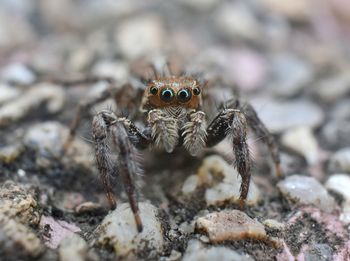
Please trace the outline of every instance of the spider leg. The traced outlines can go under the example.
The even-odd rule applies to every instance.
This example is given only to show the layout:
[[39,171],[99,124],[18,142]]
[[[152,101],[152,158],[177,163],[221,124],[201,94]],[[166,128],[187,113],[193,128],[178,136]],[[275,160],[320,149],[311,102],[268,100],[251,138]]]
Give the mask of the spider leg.
[[[135,185],[133,179],[141,170],[139,165],[138,152],[135,146],[142,148],[144,148],[148,146],[151,140],[151,138],[142,133],[135,125],[125,118],[118,118],[112,111],[104,110],[97,114],[93,120],[93,137],[95,144],[95,152],[97,165],[101,176],[102,181],[106,191],[107,197],[113,208],[116,205],[109,180],[110,176],[118,174],[121,176],[135,220],[138,231],[141,232],[143,228],[139,212]],[[113,150],[108,146],[109,138],[112,140]]]
[[280,161],[279,150],[278,146],[274,138],[260,119],[257,114],[254,108],[248,103],[240,104],[239,100],[235,100],[233,108],[238,109],[243,112],[246,118],[248,125],[253,131],[256,136],[260,138],[267,146],[269,150],[270,154],[275,166],[275,170],[276,174],[279,178],[283,177],[283,171],[280,165]]
[[241,209],[243,208],[248,194],[251,174],[251,163],[248,145],[247,142],[247,124],[245,116],[240,110],[232,109],[225,109],[216,116],[207,129],[207,146],[210,147],[215,145],[221,141],[227,136],[230,135],[232,138],[234,154],[235,154],[235,166],[242,179],[240,190],[240,200],[239,204]]

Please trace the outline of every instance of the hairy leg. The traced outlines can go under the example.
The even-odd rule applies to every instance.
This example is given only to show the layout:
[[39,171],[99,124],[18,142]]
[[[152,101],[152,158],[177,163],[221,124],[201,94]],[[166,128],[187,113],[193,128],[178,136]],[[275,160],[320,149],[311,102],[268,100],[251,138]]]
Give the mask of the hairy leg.
[[[125,118],[119,118],[111,111],[104,110],[96,115],[93,120],[93,137],[95,145],[96,162],[109,200],[112,206],[115,206],[115,202],[108,177],[115,175],[120,175],[124,185],[135,220],[138,232],[141,232],[143,228],[139,212],[135,185],[134,180],[135,175],[139,174],[141,170],[139,164],[138,152],[135,145],[139,144],[139,147],[146,147],[149,143],[151,139],[141,132],[135,125]],[[112,141],[113,150],[110,148],[108,142],[110,137]],[[112,159],[113,155],[117,158],[112,160]]]
[[227,136],[231,136],[232,138],[233,148],[235,156],[235,166],[242,179],[240,190],[240,208],[243,208],[248,194],[250,182],[251,172],[251,162],[247,140],[247,124],[246,119],[244,115],[241,111],[234,109],[225,109],[217,115],[207,129],[207,147],[213,146],[220,142]]

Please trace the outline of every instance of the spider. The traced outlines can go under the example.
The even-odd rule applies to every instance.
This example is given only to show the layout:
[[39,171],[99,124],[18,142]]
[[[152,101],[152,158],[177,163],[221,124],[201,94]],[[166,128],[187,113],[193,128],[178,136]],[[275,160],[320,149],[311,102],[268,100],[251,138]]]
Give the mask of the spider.
[[[168,153],[172,153],[176,147],[183,146],[193,157],[199,154],[206,148],[214,146],[228,136],[232,138],[232,147],[235,157],[234,164],[241,176],[240,197],[239,207],[243,208],[248,194],[251,175],[251,161],[247,141],[247,130],[249,126],[262,141],[268,146],[278,177],[283,175],[280,165],[279,152],[277,145],[274,139],[257,115],[252,106],[237,99],[231,99],[207,125],[203,91],[207,84],[194,77],[188,76],[175,76],[171,74],[160,75],[154,70],[154,78],[148,81],[143,91],[140,110],[145,117],[143,129],[138,127],[131,121],[130,117],[121,117],[111,110],[107,109],[97,112],[92,121],[92,134],[95,151],[96,162],[107,198],[112,208],[116,208],[116,202],[112,190],[109,177],[119,175],[124,185],[135,221],[138,232],[142,231],[143,227],[139,211],[134,178],[141,170],[139,152],[149,147],[161,149]],[[131,95],[128,91],[129,84],[117,92],[108,89],[99,96],[80,104],[70,129],[70,137],[65,144],[68,144],[74,135],[82,114],[93,105],[108,98],[113,94],[118,106],[123,101],[123,95]]]

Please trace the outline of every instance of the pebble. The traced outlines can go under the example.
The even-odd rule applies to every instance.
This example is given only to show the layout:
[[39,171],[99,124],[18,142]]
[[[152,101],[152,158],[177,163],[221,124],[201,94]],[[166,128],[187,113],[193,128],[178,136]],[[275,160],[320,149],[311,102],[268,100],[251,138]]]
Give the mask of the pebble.
[[298,21],[305,21],[307,18],[309,14],[309,10],[313,9],[312,8],[312,2],[311,2],[307,0],[298,0],[287,2],[282,2],[278,0],[263,0],[262,2],[263,4],[267,9],[280,15],[287,18]]
[[270,73],[271,79],[269,82],[269,88],[276,94],[283,97],[291,97],[299,93],[305,87],[312,81],[313,75],[312,67],[305,61],[289,54],[276,54],[271,59],[271,64]]
[[258,98],[256,99],[252,99],[251,103],[258,113],[260,118],[271,132],[280,133],[299,126],[309,127],[313,129],[318,127],[324,120],[324,114],[320,107],[314,103],[306,99],[302,99],[280,102],[267,98]]
[[105,217],[97,231],[98,237],[98,242],[102,245],[107,245],[113,248],[116,255],[126,257],[126,256],[131,258],[140,251],[149,251],[150,257],[155,256],[164,250],[164,246],[163,231],[162,226],[158,218],[158,209],[149,203],[139,203],[140,213],[141,219],[144,227],[142,233],[138,233],[136,227],[135,220],[128,203],[118,205],[116,210],[113,211]]
[[31,231],[31,229],[21,223],[18,222],[14,219],[0,212],[0,246],[6,246],[1,249],[2,255],[3,260],[7,259],[3,255],[4,251],[8,256],[9,260],[23,260],[22,258],[26,258],[30,257],[34,258],[39,256],[44,250],[43,244],[42,244],[40,239]]
[[0,105],[6,102],[10,101],[15,98],[19,96],[20,95],[20,91],[14,87],[9,86],[4,84],[0,84]]
[[14,161],[20,156],[23,151],[23,147],[21,144],[15,143],[16,144],[11,144],[7,146],[3,147],[0,148],[0,161],[8,164]]
[[319,148],[318,143],[310,127],[304,127],[300,126],[286,131],[282,136],[281,141],[284,146],[289,149],[304,157],[309,165],[313,165],[319,163]]
[[349,192],[350,184],[350,179],[349,175],[345,174],[334,174],[329,178],[325,184],[325,187],[329,190],[333,191],[341,195],[342,196],[344,200],[342,204],[342,212],[340,215],[340,220],[346,224],[350,224],[350,190]]
[[92,72],[93,74],[102,78],[106,77],[114,79],[118,84],[118,85],[127,81],[128,75],[127,65],[123,62],[121,62],[102,60],[95,64],[93,68],[92,67]]
[[261,28],[259,23],[254,15],[247,7],[243,2],[238,2],[230,3],[221,5],[217,11],[215,16],[216,20],[216,24],[219,29],[218,31],[225,37],[229,37],[233,40],[240,38],[260,42],[261,33]]
[[152,53],[157,52],[162,49],[164,43],[165,35],[164,29],[162,26],[162,22],[159,17],[155,16],[137,16],[137,18],[130,19],[125,22],[118,27],[115,35],[115,39],[117,44],[122,52],[127,58],[131,59],[140,57]]
[[88,252],[88,246],[86,242],[86,241],[76,234],[71,234],[73,235],[68,236],[61,241],[59,248],[59,253],[60,261],[83,261],[87,260]]
[[337,151],[331,158],[329,162],[329,170],[334,173],[338,172],[339,173],[350,173],[350,147],[346,147]]
[[4,81],[17,83],[20,84],[30,84],[34,82],[36,78],[36,77],[28,68],[28,67],[22,64],[18,63],[14,63],[8,65],[0,71],[0,76]]
[[238,210],[230,210],[228,211],[214,212],[207,215],[203,217],[199,217],[196,221],[196,229],[200,231],[205,231],[209,238],[211,243],[219,243],[228,240],[255,239],[260,240],[266,240],[267,238],[266,232],[263,225],[257,221],[251,218],[246,214]]
[[84,141],[77,137],[73,140],[71,145],[65,154],[63,154],[63,148],[69,131],[67,127],[58,122],[52,122],[45,122],[33,125],[34,126],[29,127],[23,138],[24,143],[26,147],[36,151],[36,162],[39,167],[47,167],[54,163],[55,161],[60,160],[65,163],[74,163],[86,168],[93,168],[92,153],[92,148]]
[[283,231],[285,228],[285,224],[273,219],[267,219],[263,221],[263,225],[264,225],[269,228],[272,229],[278,230],[279,231]]
[[238,261],[252,261],[255,260],[247,254],[240,254],[233,250],[222,246],[218,246],[206,248],[204,244],[197,240],[193,239],[189,241],[186,251],[182,260],[185,261],[233,261],[231,260]]
[[284,197],[294,202],[302,205],[306,205],[311,204],[326,212],[332,212],[335,207],[335,202],[333,198],[329,195],[327,191],[315,178],[298,175],[289,176],[282,181],[278,182],[277,186],[280,191]]
[[4,106],[0,107],[0,126],[4,126],[17,121],[25,117],[34,109],[38,108],[41,104],[45,103],[48,113],[52,114],[56,113],[62,109],[64,102],[64,90],[60,87],[56,85],[45,83],[43,83],[38,85],[31,88],[20,96],[5,104]]
[[350,77],[347,73],[342,75],[337,75],[330,78],[324,79],[319,82],[315,87],[316,96],[324,102],[329,103],[337,102],[341,98],[345,96],[346,94],[350,92]]
[[332,249],[329,245],[325,244],[316,244],[314,245],[309,246],[297,257],[299,257],[298,260],[313,261],[325,261],[332,260],[332,254],[333,250]]
[[38,205],[37,202],[31,193],[29,193],[25,187],[17,184],[11,181],[7,181],[2,184],[0,191],[0,213],[12,219],[16,219],[20,223],[34,226],[38,224],[40,220],[40,215],[37,209]]
[[[184,183],[181,191],[186,195],[193,193],[201,186],[206,186],[205,199],[208,206],[215,205],[222,205],[228,202],[235,203],[239,202],[241,179],[236,169],[219,156],[213,155],[204,159],[202,164],[199,168],[196,175],[189,176]],[[246,203],[249,205],[256,205],[261,199],[260,193],[256,185],[251,181],[248,195]]]

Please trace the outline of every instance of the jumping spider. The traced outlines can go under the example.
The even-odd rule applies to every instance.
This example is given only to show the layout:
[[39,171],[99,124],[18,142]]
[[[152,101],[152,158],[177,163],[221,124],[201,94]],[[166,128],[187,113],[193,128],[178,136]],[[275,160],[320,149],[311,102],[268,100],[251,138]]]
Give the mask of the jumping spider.
[[[139,152],[153,145],[170,153],[178,146],[182,146],[193,156],[198,155],[204,148],[211,147],[219,143],[227,136],[232,136],[232,148],[235,155],[235,165],[242,179],[240,190],[240,207],[243,208],[248,193],[251,174],[251,161],[247,141],[247,130],[248,126],[267,144],[276,169],[277,176],[282,176],[278,148],[272,136],[258,117],[253,107],[238,100],[232,99],[228,107],[226,104],[208,126],[202,92],[206,84],[193,77],[164,75],[160,76],[154,71],[154,78],[147,83],[143,95],[141,105],[141,111],[146,116],[145,127],[140,130],[129,118],[117,116],[112,110],[102,110],[95,115],[92,122],[92,131],[95,150],[96,162],[109,203],[114,209],[116,205],[109,178],[118,174],[122,178],[139,233],[143,230],[142,222],[140,217],[134,180],[134,176],[140,172]],[[69,141],[74,135],[82,113],[96,103],[105,100],[113,94],[116,100],[120,100],[120,96],[128,93],[116,93],[108,89],[102,95],[80,105],[75,118],[72,123]]]

